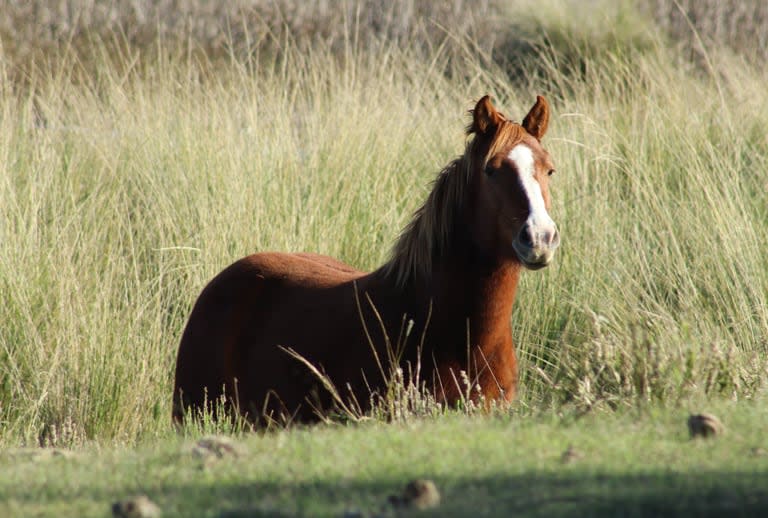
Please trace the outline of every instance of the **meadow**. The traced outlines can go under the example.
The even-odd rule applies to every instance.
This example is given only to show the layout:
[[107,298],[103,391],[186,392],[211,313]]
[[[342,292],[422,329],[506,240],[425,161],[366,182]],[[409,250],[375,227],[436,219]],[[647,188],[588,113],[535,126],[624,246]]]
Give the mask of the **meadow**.
[[[0,453],[0,512],[4,516],[108,516],[112,505],[144,494],[168,517],[244,518],[302,516],[356,517],[419,516],[519,516],[556,517],[762,516],[768,511],[766,443],[764,433],[768,420],[765,399],[751,403],[715,402],[709,406],[730,426],[724,435],[714,440],[689,440],[682,413],[670,410],[601,412],[585,416],[511,415],[481,418],[456,415],[383,425],[375,422],[352,426],[295,428],[271,434],[249,434],[235,438],[221,457],[197,446],[197,439],[171,436],[130,447],[109,444],[75,450],[17,449]],[[401,494],[408,480],[431,479],[439,490],[439,505],[422,509],[392,506],[389,497]],[[153,516],[134,512],[131,517]]]
[[[359,431],[342,427],[279,431],[264,440],[317,434],[319,445],[371,436],[382,446],[390,433],[407,438],[409,427],[456,431],[448,449],[470,444],[475,433],[499,440],[498,420],[552,434],[568,416],[599,415],[611,423],[631,414],[676,416],[703,407],[728,408],[747,429],[763,427],[768,343],[768,203],[768,108],[763,47],[731,39],[727,28],[740,21],[743,9],[708,33],[688,3],[591,1],[587,9],[572,1],[455,3],[441,10],[426,2],[402,0],[387,11],[359,1],[336,11],[323,3],[276,2],[231,13],[175,10],[167,1],[152,4],[174,13],[128,11],[107,16],[98,2],[84,2],[90,9],[48,13],[50,23],[20,24],[30,4],[44,14],[46,2],[5,2],[0,35],[0,446],[76,449],[107,471],[134,461],[133,448],[174,450],[182,440],[170,424],[172,376],[179,337],[196,296],[211,277],[240,256],[263,250],[310,251],[331,255],[365,270],[383,263],[395,238],[424,198],[436,173],[463,150],[467,112],[481,95],[491,94],[504,114],[519,119],[540,93],[549,99],[554,114],[545,143],[558,168],[550,189],[563,243],[555,263],[542,272],[524,274],[511,324],[521,360],[520,394],[512,410],[488,417],[464,410],[412,411],[398,427],[375,419]],[[51,476],[80,477],[79,469],[57,460]],[[342,512],[334,506],[288,510],[288,515]],[[723,459],[741,458],[730,440],[716,447]],[[632,451],[625,470],[639,469],[644,458]],[[52,465],[31,463],[29,478],[33,480]],[[50,514],[53,508],[9,508],[12,512]],[[389,469],[384,462],[363,475],[373,480]],[[25,500],[23,491],[5,484],[8,498]],[[677,465],[681,473],[702,468],[694,462]],[[212,425],[185,435],[226,431]],[[755,471],[765,476],[766,463],[755,456]],[[98,25],[101,16],[125,26]],[[276,484],[289,475],[274,467]],[[598,436],[608,440],[627,424]],[[764,506],[766,495],[756,492],[752,499]]]

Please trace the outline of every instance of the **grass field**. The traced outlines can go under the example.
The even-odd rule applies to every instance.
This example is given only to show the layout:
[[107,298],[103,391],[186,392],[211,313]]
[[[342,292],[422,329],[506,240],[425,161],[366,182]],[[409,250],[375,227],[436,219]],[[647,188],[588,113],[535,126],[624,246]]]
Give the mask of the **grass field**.
[[[150,30],[153,13],[120,11],[69,17],[69,12],[50,15],[51,24],[24,25],[26,8],[51,4],[6,1],[0,23],[0,444],[5,450],[1,499],[11,515],[104,514],[112,498],[144,488],[168,515],[188,515],[203,487],[214,492],[201,515],[340,514],[348,505],[369,512],[408,477],[431,476],[445,489],[446,506],[458,515],[482,505],[484,491],[503,506],[541,508],[541,514],[581,515],[588,508],[615,515],[628,500],[647,516],[662,508],[716,515],[737,499],[736,511],[766,510],[765,496],[751,480],[765,481],[765,458],[742,453],[761,446],[754,431],[764,429],[768,338],[768,206],[768,104],[763,47],[748,48],[727,27],[745,26],[738,9],[709,33],[699,8],[727,17],[720,3],[616,2],[486,2],[465,14],[463,1],[441,10],[426,2],[400,0],[392,11],[377,11],[366,2],[350,3],[344,11],[306,11],[286,0],[277,12],[243,8],[237,26],[226,13],[193,11]],[[247,448],[243,458],[202,471],[184,456],[169,419],[173,368],[181,330],[199,290],[225,265],[255,250],[311,251],[332,255],[366,270],[382,263],[401,228],[423,200],[436,173],[462,150],[468,109],[487,92],[510,117],[520,118],[539,93],[549,98],[554,114],[545,143],[559,170],[550,186],[563,244],[552,267],[523,277],[512,323],[521,359],[521,392],[511,417],[420,419],[417,414],[404,423],[294,430],[241,439]],[[691,401],[724,409],[744,441],[688,442],[683,424]],[[74,458],[27,461],[9,452],[40,445],[78,450]],[[556,460],[571,440],[588,452],[582,461],[564,467]],[[281,465],[263,458],[283,443],[294,446]],[[511,431],[530,447],[519,461]],[[136,31],[97,25],[103,15]],[[371,459],[370,465],[354,464],[356,446]],[[474,453],[485,459],[463,473]],[[432,450],[451,451],[425,463]],[[528,475],[544,488],[531,493]],[[561,495],[550,504],[541,500],[551,492]],[[567,415],[589,415],[572,423]]]
[[[241,517],[278,516],[650,516],[759,516],[768,512],[768,444],[763,432],[768,424],[765,400],[744,404],[709,404],[729,427],[720,438],[689,440],[685,411],[649,409],[583,416],[543,414],[537,416],[469,417],[456,415],[401,424],[318,427],[234,438],[235,454],[206,457],[194,454],[195,439],[167,438],[131,448],[115,446],[84,448],[65,455],[47,456],[37,450],[8,450],[0,458],[0,512],[5,516],[107,516],[113,503],[145,494],[162,510],[162,516]],[[387,502],[390,495],[400,495],[408,480],[432,479],[440,494],[440,505],[422,510],[396,509]]]

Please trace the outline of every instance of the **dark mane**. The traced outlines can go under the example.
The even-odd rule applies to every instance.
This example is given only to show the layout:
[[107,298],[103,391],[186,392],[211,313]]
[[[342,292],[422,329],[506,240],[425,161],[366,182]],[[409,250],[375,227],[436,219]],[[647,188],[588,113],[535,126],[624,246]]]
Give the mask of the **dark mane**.
[[493,156],[503,147],[511,147],[521,140],[525,131],[520,125],[512,121],[504,120],[498,127],[487,152],[482,157],[481,137],[477,135],[474,126],[467,128],[467,134],[472,137],[466,147],[464,154],[450,163],[439,173],[434,181],[432,190],[423,205],[416,210],[410,222],[404,229],[393,247],[389,261],[381,267],[380,272],[395,285],[402,288],[410,281],[421,282],[429,279],[434,264],[450,247],[457,217],[461,212],[468,192],[472,173],[483,169],[488,159]]

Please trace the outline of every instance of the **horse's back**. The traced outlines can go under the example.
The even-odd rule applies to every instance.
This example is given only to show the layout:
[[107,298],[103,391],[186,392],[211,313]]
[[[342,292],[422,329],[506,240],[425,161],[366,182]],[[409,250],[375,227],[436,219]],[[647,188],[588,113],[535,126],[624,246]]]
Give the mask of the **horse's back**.
[[[280,347],[290,347],[314,362],[321,363],[333,355],[333,349],[349,342],[351,334],[359,332],[349,328],[354,316],[354,281],[365,274],[333,258],[315,254],[260,253],[245,257],[226,268],[207,285],[196,302],[182,337],[177,360],[174,405],[175,419],[182,418],[183,407],[201,408],[208,402],[216,401],[223,393],[251,406],[260,405],[269,392],[278,392],[286,411],[291,412],[296,405],[294,394],[307,389],[306,371]],[[253,415],[257,408],[242,409]]]

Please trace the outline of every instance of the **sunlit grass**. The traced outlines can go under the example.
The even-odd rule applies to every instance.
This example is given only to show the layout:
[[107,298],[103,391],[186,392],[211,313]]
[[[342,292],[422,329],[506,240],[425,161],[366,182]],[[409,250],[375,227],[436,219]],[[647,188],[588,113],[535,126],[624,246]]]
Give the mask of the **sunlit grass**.
[[277,516],[414,515],[414,511],[392,509],[387,497],[401,493],[406,483],[417,478],[433,480],[441,495],[439,506],[420,512],[419,516],[635,516],[761,516],[768,508],[764,429],[768,421],[764,399],[749,403],[719,403],[705,406],[727,423],[724,436],[713,439],[690,440],[685,424],[688,410],[664,409],[601,412],[579,417],[572,413],[485,417],[447,416],[404,423],[296,428],[277,433],[233,435],[227,441],[233,447],[219,456],[194,448],[201,435],[161,437],[130,448],[109,444],[67,450],[5,448],[0,455],[0,512],[5,516],[106,516],[114,503],[143,493],[159,506],[164,517]]

